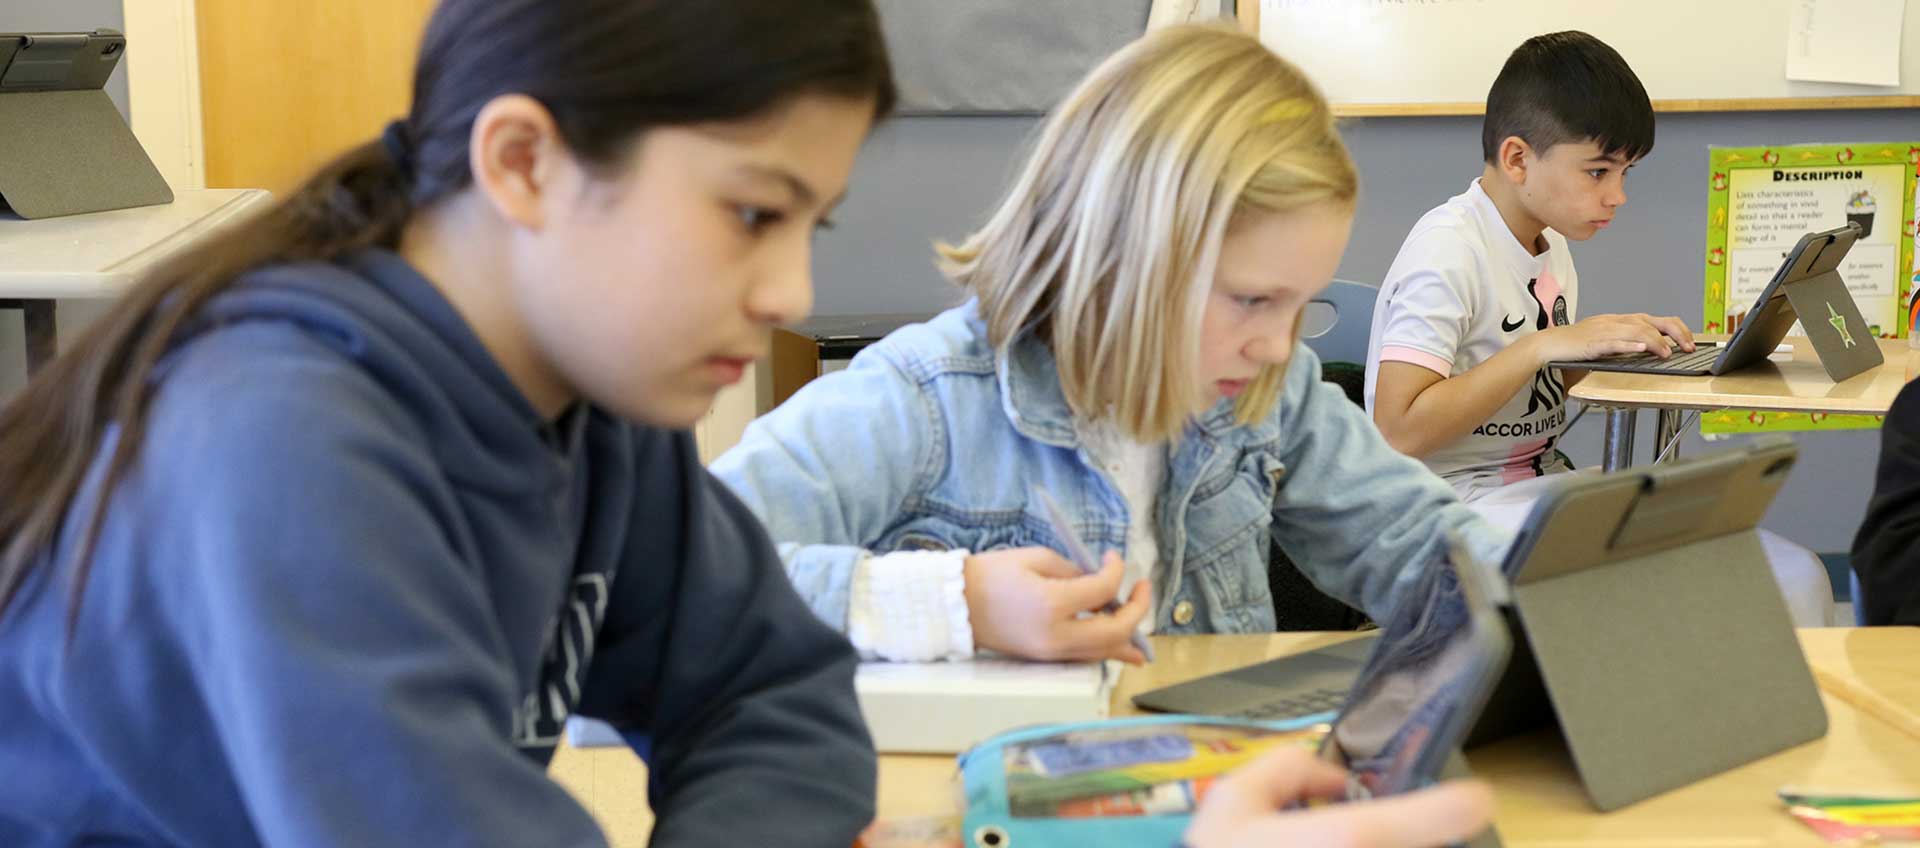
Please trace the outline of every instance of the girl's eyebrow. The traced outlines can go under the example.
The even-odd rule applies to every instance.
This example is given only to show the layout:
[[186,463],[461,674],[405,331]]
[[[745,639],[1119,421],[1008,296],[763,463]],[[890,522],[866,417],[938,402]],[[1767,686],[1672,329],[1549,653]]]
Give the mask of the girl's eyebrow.
[[[738,167],[738,172],[752,179],[775,182],[786,189],[797,204],[810,206],[816,203],[821,194],[802,178],[786,169],[775,166],[755,164],[748,164]],[[829,208],[838,206],[844,199],[846,195],[844,191],[826,204]]]

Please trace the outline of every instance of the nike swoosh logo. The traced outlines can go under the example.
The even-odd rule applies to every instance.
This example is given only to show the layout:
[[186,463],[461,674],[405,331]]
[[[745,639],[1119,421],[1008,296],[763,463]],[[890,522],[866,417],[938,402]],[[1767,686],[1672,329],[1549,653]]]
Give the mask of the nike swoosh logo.
[[1519,319],[1513,319],[1510,323],[1507,319],[1503,318],[1501,325],[1503,332],[1511,332],[1522,327],[1525,324],[1524,317]]

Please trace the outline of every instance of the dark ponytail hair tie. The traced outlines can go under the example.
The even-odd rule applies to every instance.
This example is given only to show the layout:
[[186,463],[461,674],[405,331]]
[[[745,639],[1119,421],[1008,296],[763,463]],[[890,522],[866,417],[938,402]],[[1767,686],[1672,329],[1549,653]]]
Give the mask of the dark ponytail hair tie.
[[405,119],[397,119],[387,124],[380,138],[381,143],[393,164],[404,179],[411,180],[414,168],[412,144],[408,138],[407,125]]

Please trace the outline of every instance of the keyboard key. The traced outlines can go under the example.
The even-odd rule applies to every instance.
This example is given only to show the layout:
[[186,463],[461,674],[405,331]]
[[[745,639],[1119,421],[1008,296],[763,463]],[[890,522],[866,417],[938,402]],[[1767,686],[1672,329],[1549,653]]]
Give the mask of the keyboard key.
[[1321,689],[1315,691],[1259,704],[1241,711],[1239,716],[1258,719],[1282,719],[1310,715],[1339,709],[1343,704],[1347,694],[1345,690]]

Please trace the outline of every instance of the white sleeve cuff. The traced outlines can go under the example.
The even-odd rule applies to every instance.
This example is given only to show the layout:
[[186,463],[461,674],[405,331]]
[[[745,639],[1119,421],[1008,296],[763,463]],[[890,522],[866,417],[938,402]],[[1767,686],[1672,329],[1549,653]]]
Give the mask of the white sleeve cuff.
[[964,564],[969,552],[962,550],[948,551],[903,551],[862,558],[854,567],[850,596],[848,637],[864,659],[910,662],[969,659],[975,651],[964,591]]

